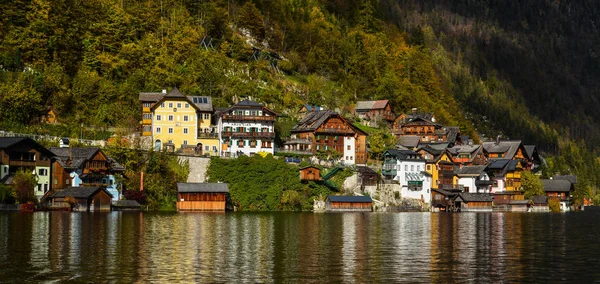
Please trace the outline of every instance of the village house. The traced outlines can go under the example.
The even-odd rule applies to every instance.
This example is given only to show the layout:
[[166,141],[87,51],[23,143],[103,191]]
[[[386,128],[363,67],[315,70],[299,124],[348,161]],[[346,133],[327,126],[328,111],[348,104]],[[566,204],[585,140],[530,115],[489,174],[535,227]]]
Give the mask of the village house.
[[298,119],[300,119],[300,120],[305,117],[307,113],[315,111],[320,111],[325,110],[325,108],[321,106],[319,106],[304,104],[298,112]]
[[220,130],[219,138],[221,151],[221,156],[230,157],[236,157],[242,155],[252,156],[260,152],[274,154],[275,143],[274,145],[275,132],[274,123],[278,114],[264,106],[256,102],[248,100],[243,100],[220,113],[218,126]]
[[58,112],[51,106],[47,108],[47,109],[40,117],[40,122],[43,123],[51,124],[55,124],[59,121],[57,120]]
[[490,141],[482,143],[486,156],[491,159],[495,158],[499,159],[526,160],[526,152],[524,146],[520,140],[500,140],[499,137],[494,141]]
[[459,127],[453,126],[443,126],[439,124],[420,116],[416,116],[405,122],[402,120],[397,119],[392,127],[392,132],[398,140],[405,136],[414,136],[419,137],[419,143],[431,143],[448,142],[451,146],[459,144],[462,144],[462,139]]
[[63,147],[53,147],[49,149],[57,158],[52,165],[52,190],[57,191],[69,187],[75,188],[82,187],[94,187],[101,186],[109,193],[115,201],[120,199],[119,186],[117,182],[116,176],[122,173],[124,169],[119,163],[104,154],[100,148],[96,147],[68,147],[68,145],[63,145]]
[[428,113],[420,112],[419,113],[417,108],[412,108],[411,112],[409,113],[403,113],[394,120],[393,129],[391,130],[399,130],[402,125],[409,122],[411,120],[417,118],[422,118],[426,120],[428,120],[432,122],[436,122],[436,119],[434,114],[432,113]]
[[487,159],[484,153],[482,145],[474,145],[469,144],[465,145],[456,145],[448,149],[452,156],[452,162],[461,167],[466,166],[484,165],[487,163]]
[[354,114],[360,119],[362,124],[367,125],[373,127],[377,127],[379,122],[385,122],[389,125],[392,125],[395,119],[395,115],[390,105],[388,100],[379,100],[375,101],[361,101],[357,102],[355,107]]
[[173,88],[168,94],[164,89],[162,93],[139,93],[139,100],[142,104],[142,135],[150,137],[155,151],[164,151],[172,152],[179,151],[185,154],[208,155],[219,155],[219,148],[218,129],[214,124],[212,101],[211,97],[203,96],[184,96],[177,88]]
[[541,164],[541,159],[538,153],[537,148],[535,145],[524,145],[525,152],[527,161],[527,165],[526,168],[532,171],[536,171]]
[[360,211],[368,212],[372,211],[372,201],[371,197],[367,196],[333,196],[331,195],[326,198],[325,202],[326,212],[337,212]]
[[320,168],[319,168],[315,166],[308,166],[300,168],[300,180],[303,181],[321,181],[322,179],[321,175],[320,174]]
[[491,194],[491,187],[493,183],[486,171],[487,165],[479,165],[477,166],[465,166],[457,170],[456,175],[458,178],[458,184],[462,186],[465,193],[480,193]]
[[29,173],[33,173],[37,181],[36,187],[32,188],[34,195],[37,199],[41,199],[44,194],[52,189],[50,178],[52,174],[51,167],[55,155],[47,149],[30,138],[20,137],[0,137],[0,183],[7,185],[12,185],[14,176],[20,169]]
[[112,196],[104,187],[98,186],[93,187],[69,187],[56,192],[49,197],[47,206],[52,209],[70,208],[74,211],[86,212],[103,211],[111,211],[111,204]]
[[560,207],[561,211],[568,211],[570,210],[572,194],[574,190],[574,184],[570,180],[566,179],[540,179],[546,196],[549,199],[558,199],[560,203]]
[[464,212],[492,212],[492,202],[493,200],[491,194],[477,193],[462,192],[458,193],[454,199],[454,205],[459,211]]
[[227,210],[233,210],[229,195],[229,189],[227,184],[223,183],[177,183],[177,189],[178,193],[177,198],[177,211],[219,211],[223,212]]
[[366,133],[353,125],[346,119],[337,113],[329,110],[323,111],[314,111],[309,113],[291,129],[292,136],[284,142],[284,148],[280,151],[290,153],[315,154],[318,150],[335,151],[341,154],[341,162],[347,165],[358,164],[365,164],[367,160],[367,156]]
[[454,200],[460,192],[455,190],[431,189],[431,203],[430,205],[433,212],[438,212],[442,211],[447,212],[454,211],[457,209],[455,206]]
[[432,175],[427,172],[425,168],[426,164],[424,159],[416,152],[411,150],[405,150],[389,149],[384,152],[384,159],[382,173],[385,179],[398,181],[401,187],[401,194],[403,198],[408,198],[419,199],[426,203],[429,203],[431,199],[431,187]]
[[437,148],[433,145],[427,144],[427,145],[420,147],[417,151],[421,157],[425,159],[426,163],[426,172],[432,176],[432,188],[447,189],[455,188],[454,183],[454,165],[452,162],[449,152],[445,149]]

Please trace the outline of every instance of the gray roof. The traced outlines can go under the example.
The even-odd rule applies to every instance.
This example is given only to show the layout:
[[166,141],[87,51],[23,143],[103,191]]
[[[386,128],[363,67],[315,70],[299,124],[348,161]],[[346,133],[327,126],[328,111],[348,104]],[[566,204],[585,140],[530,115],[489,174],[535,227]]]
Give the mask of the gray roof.
[[241,101],[234,105],[235,106],[251,106],[262,107],[262,105],[260,103],[246,99],[246,100]]
[[506,140],[497,142],[498,141],[483,142],[483,146],[485,151],[489,153],[504,153],[503,158],[508,158],[510,159],[514,157],[518,150],[521,145],[521,140]]
[[[383,154],[388,153],[392,156],[398,160],[410,160],[421,161],[425,161],[418,153],[412,150],[403,150],[393,149],[389,149]],[[413,157],[415,158],[410,158]]]
[[457,198],[459,197],[465,202],[492,202],[493,200],[492,196],[490,194],[486,193],[470,193],[462,192],[460,193],[459,193]]
[[212,97],[208,96],[187,96],[188,100],[194,104],[198,109],[198,110],[203,111],[212,112],[213,110],[212,101]]
[[418,146],[420,141],[420,137],[419,136],[409,135],[401,135],[398,140],[398,144],[409,148],[414,148]]
[[357,111],[366,111],[374,109],[383,109],[388,105],[389,101],[387,100],[377,100],[375,101],[361,101],[357,102],[355,109]]
[[449,148],[449,150],[453,155],[469,153],[469,154],[473,154],[478,151],[481,147],[481,145],[456,145],[456,146]]
[[33,149],[37,150],[44,155],[49,158],[54,157],[54,154],[46,148],[41,145],[32,139],[27,137],[0,137],[0,149],[7,149],[17,145],[26,145]]
[[138,208],[142,206],[136,201],[134,200],[120,200],[118,201],[113,202],[112,206],[114,207],[127,208]]
[[163,97],[170,98],[187,98],[177,89],[179,88],[173,87],[175,88],[171,89],[172,90]]
[[325,108],[321,106],[311,105],[306,104],[302,105],[307,109],[307,112],[316,111],[324,110]]
[[201,192],[227,193],[229,190],[227,183],[177,183],[177,188],[178,192],[188,193]]
[[[56,155],[56,159],[59,164],[64,168],[78,168],[84,164],[88,160],[92,159],[96,152],[100,151],[100,148],[96,147],[81,147],[67,148],[51,147],[49,150]],[[67,165],[67,160],[71,157],[71,163]]]
[[533,157],[533,155],[536,149],[536,146],[534,145],[524,145],[524,147],[526,154],[529,159],[532,159]]
[[333,196],[331,195],[327,197],[328,200],[332,202],[346,202],[365,203],[372,202],[372,200],[370,196]]
[[559,180],[567,180],[571,182],[573,184],[577,184],[577,176],[573,175],[558,175],[554,176],[554,179]]
[[421,145],[426,146],[428,146],[434,149],[439,150],[443,150],[447,149],[450,143],[448,142],[430,142],[428,143],[421,143]]
[[156,93],[154,92],[140,92],[138,97],[139,101],[146,102],[157,102],[166,94],[164,94],[161,92]]
[[456,174],[459,176],[479,176],[485,170],[487,166],[485,165],[479,165],[477,166],[465,166],[460,169]]
[[446,133],[446,141],[450,143],[455,143],[457,139],[459,136],[460,128],[455,126],[447,126],[449,127],[445,127]]
[[545,179],[539,179],[542,183],[545,192],[567,192],[571,191],[572,187],[572,183],[571,182],[567,180]]
[[314,131],[325,122],[325,121],[331,117],[341,117],[339,114],[331,110],[322,110],[320,111],[314,111],[310,112],[292,128],[291,132],[295,132]]
[[[505,175],[508,171],[512,171],[515,170],[519,162],[518,160],[506,159],[490,159],[486,169],[494,170],[493,175],[496,177],[500,177]],[[498,170],[500,170],[500,173],[498,173]]]
[[54,198],[63,198],[69,196],[71,196],[75,198],[89,198],[97,192],[101,190],[104,190],[108,195],[112,197],[112,195],[103,187],[69,187],[62,190],[58,191],[51,196]]

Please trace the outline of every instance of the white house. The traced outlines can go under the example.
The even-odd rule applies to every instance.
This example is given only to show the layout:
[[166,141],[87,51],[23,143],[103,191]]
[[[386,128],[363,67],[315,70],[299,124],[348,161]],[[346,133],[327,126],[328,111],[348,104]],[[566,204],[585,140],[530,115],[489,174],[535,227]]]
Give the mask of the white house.
[[244,155],[251,156],[260,152],[274,154],[274,141],[275,135],[274,124],[277,114],[269,109],[256,102],[248,100],[244,100],[234,105],[228,109],[220,113],[218,125],[219,129],[219,142],[222,156],[233,157]]
[[420,199],[427,203],[429,203],[431,199],[431,188],[432,178],[430,174],[425,171],[426,160],[421,157],[417,152],[410,150],[406,150],[388,149],[384,154],[384,161],[382,173],[385,179],[398,181],[401,187],[401,194],[403,198],[409,198]]
[[491,186],[493,182],[485,171],[486,167],[485,165],[481,165],[477,166],[465,166],[455,173],[458,177],[458,184],[463,186],[464,192],[473,193],[491,193]]

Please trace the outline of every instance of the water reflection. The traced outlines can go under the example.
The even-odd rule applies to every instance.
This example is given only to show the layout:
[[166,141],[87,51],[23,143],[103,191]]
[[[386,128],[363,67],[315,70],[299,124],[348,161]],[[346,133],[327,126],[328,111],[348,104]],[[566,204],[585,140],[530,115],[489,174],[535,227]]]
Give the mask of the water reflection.
[[498,282],[542,282],[565,280],[572,282],[600,280],[599,272],[593,269],[600,259],[600,247],[589,244],[600,237],[597,224],[600,214],[586,213],[552,214],[463,213],[459,214],[404,213],[397,214],[375,213],[322,214],[302,213],[166,214],[115,212],[101,214],[93,213],[45,212],[32,214],[0,213],[0,260],[4,265],[0,266],[0,279],[18,283],[25,281],[130,282],[298,282],[315,283],[325,281],[351,283],[380,282]]

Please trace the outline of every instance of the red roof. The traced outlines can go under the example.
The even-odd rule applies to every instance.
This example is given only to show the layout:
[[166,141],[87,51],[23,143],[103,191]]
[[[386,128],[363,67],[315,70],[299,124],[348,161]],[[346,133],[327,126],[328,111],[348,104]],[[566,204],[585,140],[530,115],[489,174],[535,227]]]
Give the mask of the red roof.
[[379,100],[375,101],[372,107],[372,109],[384,109],[387,105],[390,102],[387,100]]

